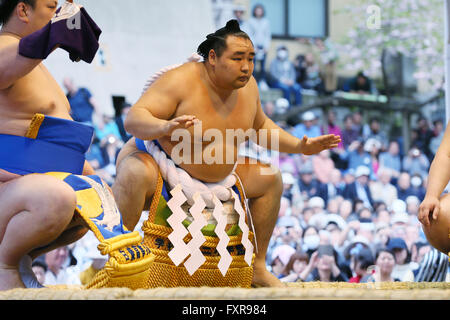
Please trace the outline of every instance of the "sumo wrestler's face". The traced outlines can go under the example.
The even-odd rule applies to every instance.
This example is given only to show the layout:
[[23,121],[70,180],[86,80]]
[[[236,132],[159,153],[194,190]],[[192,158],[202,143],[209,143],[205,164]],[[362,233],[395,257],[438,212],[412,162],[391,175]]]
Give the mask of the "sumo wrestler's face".
[[249,81],[252,75],[254,68],[254,61],[255,53],[253,45],[249,39],[233,36],[228,36],[226,40],[227,47],[226,48],[220,57],[215,57],[215,68],[216,78],[220,81],[220,85],[225,88],[238,89],[244,87]]
[[39,30],[49,23],[53,17],[57,9],[58,4],[58,0],[36,0],[35,7],[31,8],[29,5],[27,11],[28,24],[28,28],[29,34]]

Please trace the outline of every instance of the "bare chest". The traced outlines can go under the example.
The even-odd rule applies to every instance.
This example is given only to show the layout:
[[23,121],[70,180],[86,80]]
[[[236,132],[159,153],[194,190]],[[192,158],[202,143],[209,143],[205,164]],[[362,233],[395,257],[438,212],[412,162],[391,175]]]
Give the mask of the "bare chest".
[[40,65],[27,75],[20,79],[11,87],[5,90],[0,91],[0,107],[1,113],[9,117],[16,115],[20,117],[32,115],[36,113],[41,113],[46,115],[64,118],[69,118],[69,113],[70,107],[67,99],[63,91],[55,80],[44,66]]

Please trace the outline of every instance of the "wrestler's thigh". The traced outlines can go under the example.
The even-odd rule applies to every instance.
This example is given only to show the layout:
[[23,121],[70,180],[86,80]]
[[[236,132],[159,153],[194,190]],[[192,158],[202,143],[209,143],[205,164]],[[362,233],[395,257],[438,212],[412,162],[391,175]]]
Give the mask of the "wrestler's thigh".
[[450,194],[445,194],[440,200],[440,212],[438,216],[437,220],[431,220],[430,227],[428,228],[422,228],[430,244],[437,249],[442,252],[446,254],[450,253],[450,240],[449,236],[450,232]]
[[2,234],[10,219],[15,215],[24,211],[35,213],[33,217],[36,221],[41,220],[51,221],[56,220],[69,223],[73,216],[73,211],[76,204],[76,197],[75,193],[71,187],[59,179],[50,176],[39,174],[32,174],[9,181],[0,185],[0,234]]
[[235,171],[241,180],[246,194],[247,198],[255,198],[263,196],[269,192],[282,194],[282,183],[281,174],[279,170],[269,164],[245,157],[241,157]]

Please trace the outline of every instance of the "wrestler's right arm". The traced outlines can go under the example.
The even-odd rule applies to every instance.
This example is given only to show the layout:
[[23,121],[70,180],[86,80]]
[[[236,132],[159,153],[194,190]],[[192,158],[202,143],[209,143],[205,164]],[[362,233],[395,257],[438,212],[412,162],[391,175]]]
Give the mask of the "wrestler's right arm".
[[450,179],[450,126],[448,124],[442,141],[440,146],[430,167],[426,194],[424,199],[420,206],[418,218],[424,226],[430,226],[429,215],[432,211],[433,220],[436,220],[439,213],[440,207],[439,199]]
[[180,83],[185,83],[175,71],[169,71],[160,78],[154,83],[150,87],[137,102],[133,105],[128,114],[124,124],[127,132],[140,139],[145,140],[151,140],[170,135],[176,128],[186,128],[193,125],[196,120],[196,116],[185,115],[172,119],[178,106],[182,99],[182,90]]
[[19,39],[3,36],[0,42],[0,90],[8,88],[14,84],[14,82],[23,77],[29,73],[37,66],[43,61],[39,59],[32,59],[21,56],[18,52],[19,50]]

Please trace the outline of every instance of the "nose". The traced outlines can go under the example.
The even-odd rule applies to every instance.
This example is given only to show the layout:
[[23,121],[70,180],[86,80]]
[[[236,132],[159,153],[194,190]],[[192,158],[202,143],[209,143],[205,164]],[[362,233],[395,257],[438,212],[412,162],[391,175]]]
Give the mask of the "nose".
[[241,71],[246,74],[248,74],[250,69],[250,63],[246,60],[242,63],[241,67]]

